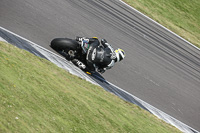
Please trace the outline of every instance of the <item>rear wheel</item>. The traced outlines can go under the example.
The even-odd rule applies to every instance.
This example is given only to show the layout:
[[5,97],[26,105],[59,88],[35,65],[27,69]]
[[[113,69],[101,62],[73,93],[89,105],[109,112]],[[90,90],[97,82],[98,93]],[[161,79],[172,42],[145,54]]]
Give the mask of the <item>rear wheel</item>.
[[79,45],[76,40],[74,40],[66,38],[56,38],[51,41],[51,45],[50,45],[54,50],[58,50],[59,51],[69,49],[76,50],[79,46]]

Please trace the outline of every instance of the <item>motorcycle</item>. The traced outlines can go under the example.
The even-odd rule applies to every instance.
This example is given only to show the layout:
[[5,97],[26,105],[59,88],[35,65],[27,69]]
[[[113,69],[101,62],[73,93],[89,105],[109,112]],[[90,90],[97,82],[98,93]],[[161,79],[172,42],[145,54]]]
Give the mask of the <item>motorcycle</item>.
[[76,39],[62,38],[56,38],[52,40],[50,44],[50,47],[62,55],[68,60],[72,62],[73,64],[77,66],[84,71],[88,73],[90,73],[90,74],[95,72],[95,68],[87,65],[86,57],[86,53],[84,53],[82,48],[78,41]]

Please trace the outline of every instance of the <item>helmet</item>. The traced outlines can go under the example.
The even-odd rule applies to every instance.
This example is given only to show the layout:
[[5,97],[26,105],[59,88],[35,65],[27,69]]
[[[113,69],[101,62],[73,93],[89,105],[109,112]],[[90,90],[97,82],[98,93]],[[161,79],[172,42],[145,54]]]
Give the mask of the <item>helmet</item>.
[[115,62],[118,62],[124,59],[125,58],[125,54],[124,50],[123,50],[119,48],[115,50],[116,57]]

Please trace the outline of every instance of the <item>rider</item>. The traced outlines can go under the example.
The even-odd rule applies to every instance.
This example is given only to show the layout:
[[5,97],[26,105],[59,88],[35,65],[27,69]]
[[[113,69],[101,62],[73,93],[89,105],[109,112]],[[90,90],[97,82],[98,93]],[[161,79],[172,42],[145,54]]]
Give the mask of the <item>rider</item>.
[[[82,37],[77,37],[76,40],[80,43],[84,53],[86,54],[86,58],[87,66],[94,68],[97,71],[101,73],[102,73],[106,72],[104,71],[113,67],[115,63],[121,61],[125,57],[125,53],[124,50],[120,49],[119,48],[114,51],[110,44],[109,45],[105,39],[101,39],[101,45],[97,37],[90,38]],[[82,64],[76,59],[72,61],[74,62],[72,63],[78,64]]]

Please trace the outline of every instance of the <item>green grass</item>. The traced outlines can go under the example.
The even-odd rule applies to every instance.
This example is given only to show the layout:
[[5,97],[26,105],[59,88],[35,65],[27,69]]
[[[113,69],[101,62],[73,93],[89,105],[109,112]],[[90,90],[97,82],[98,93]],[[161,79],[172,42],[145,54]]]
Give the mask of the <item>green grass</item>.
[[44,59],[35,56],[28,52],[6,43],[0,42],[0,133],[19,132],[21,133],[26,132],[82,132],[93,133],[98,132],[137,132],[156,133],[154,132],[163,133],[180,132],[179,130],[157,118],[148,112],[135,105],[129,103],[122,100],[116,96],[108,92],[103,89],[84,80],[72,75],[48,61]]
[[200,47],[200,0],[122,0],[124,1],[135,8],[153,19],[167,28],[176,33],[190,42],[199,47]]

